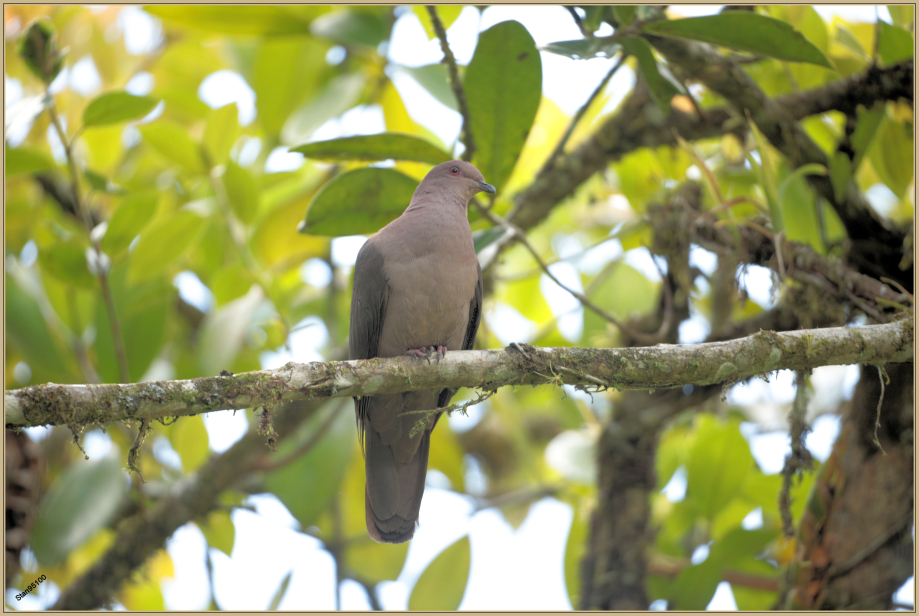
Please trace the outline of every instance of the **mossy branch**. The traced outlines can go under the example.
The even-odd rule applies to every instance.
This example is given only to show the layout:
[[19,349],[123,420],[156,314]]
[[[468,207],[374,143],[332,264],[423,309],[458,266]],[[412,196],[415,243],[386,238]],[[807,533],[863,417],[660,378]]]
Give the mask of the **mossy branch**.
[[805,370],[825,365],[866,364],[913,361],[914,330],[912,320],[900,320],[889,324],[802,330],[791,332],[764,332],[725,342],[615,349],[571,348],[541,348],[517,344],[506,349],[448,352],[442,361],[429,363],[408,357],[288,364],[278,369],[188,380],[118,385],[43,385],[5,391],[5,423],[8,428],[43,425],[104,424],[127,420],[152,420],[224,410],[274,405],[305,398],[347,397],[444,388],[475,387],[489,389],[512,385],[570,384],[580,388],[655,389],[734,382],[782,369]]

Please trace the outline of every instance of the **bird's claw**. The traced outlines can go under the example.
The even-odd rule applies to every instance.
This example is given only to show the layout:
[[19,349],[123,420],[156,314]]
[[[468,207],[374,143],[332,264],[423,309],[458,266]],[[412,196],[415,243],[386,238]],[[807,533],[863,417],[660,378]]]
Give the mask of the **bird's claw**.
[[419,358],[424,359],[430,363],[432,354],[435,356],[438,362],[444,357],[447,350],[447,347],[443,345],[434,345],[417,349],[411,349],[406,352],[406,355]]

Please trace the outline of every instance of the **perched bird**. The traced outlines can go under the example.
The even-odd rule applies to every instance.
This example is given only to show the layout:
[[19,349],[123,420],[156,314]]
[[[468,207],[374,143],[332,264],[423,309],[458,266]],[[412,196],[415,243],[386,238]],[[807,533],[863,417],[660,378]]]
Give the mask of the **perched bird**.
[[[447,350],[471,350],[481,318],[482,300],[482,277],[467,216],[468,200],[478,192],[496,193],[474,166],[456,159],[435,166],[418,186],[405,213],[365,241],[355,263],[349,342],[350,360],[407,355],[423,358],[441,358]],[[425,483],[431,433],[441,413],[431,416],[423,429],[413,436],[409,435],[420,415],[405,415],[406,411],[431,410],[447,406],[456,390],[443,389],[355,398],[355,410],[364,452],[366,477],[365,510],[368,533],[377,542],[402,543],[414,535]]]

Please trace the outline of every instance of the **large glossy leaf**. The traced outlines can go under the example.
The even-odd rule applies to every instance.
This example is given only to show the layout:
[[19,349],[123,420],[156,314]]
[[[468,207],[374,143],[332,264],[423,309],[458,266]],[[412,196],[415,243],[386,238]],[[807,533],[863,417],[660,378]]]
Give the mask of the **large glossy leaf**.
[[98,460],[88,461],[78,460],[63,470],[43,498],[36,523],[31,536],[31,547],[40,563],[45,566],[52,566],[63,561],[69,553],[89,539],[111,519],[121,505],[127,493],[128,482],[121,468],[122,464],[117,453]]
[[726,11],[716,15],[681,19],[656,21],[643,26],[643,31],[662,35],[700,41],[789,61],[810,63],[832,69],[832,65],[821,50],[785,21],[748,11]]
[[133,281],[146,280],[157,276],[190,247],[203,228],[206,220],[193,211],[181,210],[167,217],[162,217],[144,230],[130,254],[129,278]]
[[90,102],[84,110],[83,115],[83,123],[85,127],[101,126],[118,123],[141,118],[150,112],[159,102],[156,98],[145,96],[136,96],[123,91],[113,91],[101,95]]
[[710,415],[700,415],[696,420],[686,464],[687,474],[687,496],[693,499],[702,515],[713,518],[739,491],[754,462],[748,444],[741,434],[738,421],[721,422]]
[[167,23],[225,34],[250,35],[301,34],[306,32],[312,19],[328,10],[326,7],[314,6],[277,5],[153,5],[144,7],[144,10],[158,17]]
[[407,160],[428,163],[435,165],[451,159],[449,154],[424,139],[405,134],[387,132],[374,135],[365,135],[335,139],[304,144],[291,149],[292,152],[299,152],[310,158],[325,160],[349,160],[376,161],[388,159]]
[[373,233],[395,219],[406,209],[418,184],[415,180],[395,170],[383,168],[365,168],[344,173],[331,180],[317,193],[308,206],[305,219],[299,230],[307,234],[333,237]]
[[470,544],[468,536],[464,536],[441,552],[425,570],[414,586],[409,601],[409,610],[436,611],[452,611],[458,608],[464,595],[469,575],[470,559]]
[[510,175],[531,128],[542,96],[542,69],[540,55],[531,36],[524,26],[515,21],[506,21],[495,25],[480,34],[475,53],[467,69],[464,84],[476,149],[473,162],[489,183],[495,185],[499,192]]

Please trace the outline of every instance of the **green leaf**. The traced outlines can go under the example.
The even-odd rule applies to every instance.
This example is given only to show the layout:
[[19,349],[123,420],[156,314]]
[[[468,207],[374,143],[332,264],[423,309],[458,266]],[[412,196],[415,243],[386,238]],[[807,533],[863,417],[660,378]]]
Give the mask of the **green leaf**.
[[243,223],[251,223],[258,211],[260,193],[255,179],[251,172],[232,161],[227,161],[223,178],[224,186],[229,202],[234,213]]
[[467,69],[464,83],[476,150],[472,161],[488,181],[500,190],[511,174],[531,128],[541,99],[542,77],[541,59],[531,36],[523,25],[511,20],[497,24],[480,34],[475,53]]
[[212,167],[227,162],[232,147],[238,138],[241,132],[238,122],[238,111],[236,103],[231,103],[209,112],[205,127],[202,144]]
[[822,51],[785,21],[748,11],[729,11],[710,16],[658,21],[643,25],[644,32],[704,42],[793,62],[806,62],[833,69],[832,65]]
[[903,5],[887,5],[887,7],[895,26],[902,28],[905,30],[911,30],[910,26],[914,23],[914,7],[911,5],[905,4]]
[[892,119],[889,115],[885,116],[880,126],[874,143],[870,150],[869,157],[877,174],[898,199],[902,198],[913,179],[913,158],[914,152],[912,134],[912,128],[908,128]]
[[758,163],[750,154],[746,155],[751,165],[758,171],[760,178],[760,184],[765,194],[770,211],[772,226],[775,233],[781,232],[784,228],[784,222],[778,192],[777,181],[775,171],[776,163],[773,159],[773,153],[766,138],[755,123],[749,122],[760,159]]
[[118,123],[141,118],[147,115],[158,104],[159,100],[155,98],[146,96],[136,96],[123,91],[116,91],[103,94],[91,101],[83,111],[83,125],[87,127],[100,126]]
[[[331,400],[324,409],[302,424],[294,434],[282,439],[278,453],[271,456],[283,461],[312,440],[332,412],[334,417],[326,433],[303,454],[287,464],[266,473],[264,479],[265,487],[280,499],[304,529],[317,524],[318,518],[329,505],[332,499],[342,488],[342,479],[351,466],[355,466],[355,480],[361,485],[355,486],[354,495],[360,501],[361,521],[363,521],[364,490],[363,479],[364,466],[363,460],[357,447],[353,416],[342,410],[339,403]],[[354,460],[355,464],[348,464],[356,454],[358,460]]]
[[441,552],[420,576],[411,593],[408,609],[414,611],[452,611],[458,608],[463,598],[469,574],[470,558],[470,544],[468,536],[464,536]]
[[339,9],[316,18],[310,25],[310,30],[313,35],[331,40],[344,45],[375,48],[389,37],[389,29],[381,14],[345,9]]
[[617,42],[612,42],[594,38],[554,42],[539,47],[540,50],[576,59],[591,59],[595,57],[600,57],[609,58],[620,52],[623,47]]
[[42,566],[54,566],[63,562],[70,552],[79,547],[110,521],[121,506],[127,492],[128,485],[117,453],[99,460],[91,461],[78,460],[65,468],[55,480],[41,502],[37,521],[31,535],[31,547]]
[[143,231],[129,258],[129,279],[133,281],[147,280],[156,277],[189,248],[203,228],[206,220],[195,213],[187,210],[181,210],[170,216],[161,218]]
[[629,25],[633,20],[636,12],[637,6],[631,5],[613,5],[613,14],[620,27]]
[[108,223],[106,232],[101,241],[101,248],[113,258],[126,249],[155,213],[160,196],[154,192],[144,192],[130,195],[124,198],[112,215]]
[[671,99],[678,94],[685,94],[685,89],[673,76],[665,65],[658,63],[654,56],[650,45],[643,39],[636,37],[625,37],[621,42],[623,49],[637,59],[641,72],[645,79],[652,97],[665,114],[669,112]]
[[496,241],[506,233],[506,230],[502,227],[496,227],[498,226],[482,230],[473,232],[474,249],[477,254]]
[[[438,5],[435,9],[445,30],[448,30],[458,17],[463,9],[463,5]],[[413,11],[420,21],[426,32],[429,39],[435,38],[436,36],[431,18],[426,6],[417,5],[413,7]]]
[[884,64],[890,65],[913,57],[914,49],[914,43],[913,36],[904,29],[888,24],[882,20],[878,21],[879,28],[878,53]]
[[859,106],[857,112],[857,120],[856,127],[850,138],[852,147],[855,153],[853,164],[853,175],[857,170],[863,157],[870,147],[885,116],[885,104],[883,102],[875,104],[869,111]]
[[309,99],[328,80],[332,67],[326,63],[325,58],[331,43],[308,36],[275,37],[264,40],[256,52],[251,84],[256,95],[256,105],[259,123],[269,135],[278,135],[291,113]]
[[843,201],[846,190],[853,175],[853,166],[852,161],[846,153],[841,151],[836,151],[829,163],[831,184],[833,188],[835,199],[839,202]]
[[428,163],[434,165],[452,159],[451,155],[423,139],[411,135],[387,132],[379,134],[348,137],[310,143],[294,147],[289,151],[302,153],[309,158],[328,160],[349,160],[376,161],[388,159],[405,160]]
[[671,594],[669,608],[677,610],[705,610],[721,580],[722,574],[721,567],[710,557],[698,565],[691,565],[681,570],[671,586]]
[[571,527],[568,536],[564,556],[564,575],[568,597],[575,610],[580,603],[581,562],[587,545],[589,526],[584,513],[575,508]]
[[92,170],[84,168],[83,173],[92,190],[109,194],[124,194],[125,190],[121,187],[115,184],[103,175]]
[[18,352],[32,369],[32,383],[51,382],[70,382],[71,375],[63,359],[65,351],[52,334],[44,319],[39,303],[21,288],[18,280],[7,274],[5,284],[6,334],[8,344]]
[[309,24],[316,16],[326,12],[328,8],[316,6],[274,5],[147,5],[144,10],[170,24],[200,29],[224,34],[253,35],[302,34],[308,30]]
[[66,48],[62,51],[59,47],[57,33],[51,20],[47,17],[40,17],[29,24],[25,33],[20,39],[18,53],[32,72],[46,84],[50,84],[57,76],[63,68],[63,59],[67,52]]
[[229,511],[222,509],[213,511],[209,514],[205,523],[198,524],[209,546],[216,548],[224,552],[227,556],[231,556],[235,540],[235,528]]
[[159,152],[172,161],[178,164],[189,173],[206,173],[198,145],[190,137],[186,128],[176,123],[161,120],[148,125],[139,127],[143,139]]
[[201,415],[180,418],[170,434],[170,441],[174,449],[181,457],[183,468],[186,474],[198,469],[210,456],[208,433]]
[[272,598],[268,608],[269,612],[277,611],[280,603],[285,595],[291,579],[294,570],[290,570],[283,579],[277,590]]
[[42,268],[60,281],[84,288],[91,289],[96,287],[97,283],[95,276],[89,271],[86,256],[86,247],[78,241],[55,241],[39,247],[39,262]]
[[337,77],[331,81],[315,96],[292,113],[285,122],[281,131],[282,141],[286,144],[294,144],[306,142],[315,130],[321,126],[327,121],[340,115],[352,107],[357,101],[364,88],[366,78],[360,73],[353,73]]
[[217,375],[222,370],[230,370],[237,355],[243,347],[247,330],[253,323],[254,315],[265,297],[259,287],[253,286],[246,295],[208,313],[200,327],[198,346],[198,365],[201,375]]
[[867,59],[867,56],[863,47],[855,35],[847,28],[840,23],[836,23],[836,38],[839,43],[853,52],[859,57]]
[[448,79],[448,69],[444,64],[439,63],[418,67],[398,67],[409,75],[436,99],[449,108],[458,111],[458,103]]
[[299,229],[303,233],[334,237],[373,233],[399,216],[407,207],[418,185],[417,181],[393,169],[381,168],[363,168],[341,174],[323,186],[312,199],[307,209],[305,218]]
[[[177,294],[176,289],[167,281],[160,279],[138,284],[128,284],[127,273],[130,264],[123,262],[114,266],[110,273],[109,282],[125,345],[131,381],[139,381],[155,357],[159,354],[166,329],[167,314]],[[99,372],[105,382],[121,382],[120,374],[116,357],[112,331],[107,308],[104,302],[98,301],[96,305],[94,324],[97,332],[94,346]]]
[[694,425],[692,441],[686,463],[687,475],[687,497],[691,497],[697,505],[701,514],[711,519],[737,494],[753,464],[753,458],[748,445],[739,430],[739,421],[733,420],[726,422],[719,421],[710,415],[699,415]]
[[23,174],[31,174],[56,168],[56,164],[52,158],[47,154],[39,150],[20,146],[12,149],[8,144],[5,144],[5,170],[7,177]]

